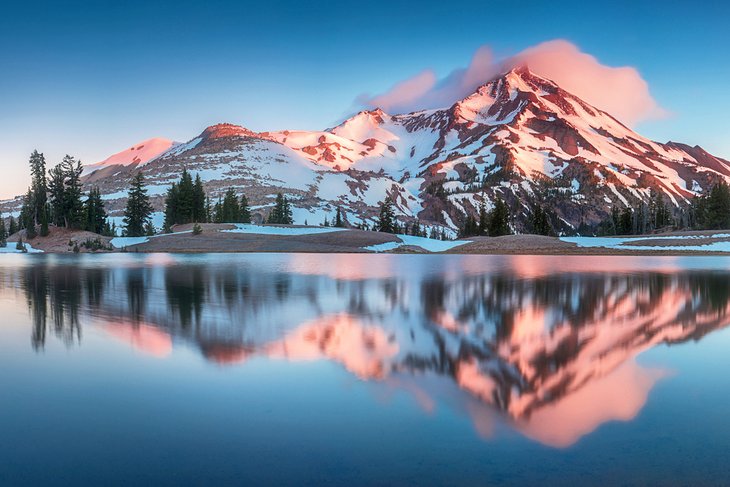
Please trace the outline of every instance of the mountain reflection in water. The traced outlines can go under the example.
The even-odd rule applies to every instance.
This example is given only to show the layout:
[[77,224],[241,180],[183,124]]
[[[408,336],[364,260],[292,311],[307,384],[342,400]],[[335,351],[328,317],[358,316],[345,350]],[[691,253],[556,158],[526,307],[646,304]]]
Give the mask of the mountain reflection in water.
[[489,438],[497,421],[505,421],[527,436],[550,446],[567,447],[608,420],[632,420],[645,403],[650,390],[667,371],[643,367],[634,360],[639,353],[658,344],[675,344],[697,339],[726,325],[730,288],[730,272],[674,269],[669,259],[648,266],[645,258],[594,258],[508,257],[315,255],[199,256],[133,256],[19,259],[0,265],[0,292],[26,304],[32,323],[29,343],[40,352],[52,335],[71,347],[84,345],[84,328],[95,327],[143,352],[163,359],[180,346],[196,348],[208,360],[217,364],[242,366],[254,356],[295,361],[325,360],[337,363],[359,379],[378,382],[385,391],[407,391],[429,412],[443,403],[469,416],[479,434]]

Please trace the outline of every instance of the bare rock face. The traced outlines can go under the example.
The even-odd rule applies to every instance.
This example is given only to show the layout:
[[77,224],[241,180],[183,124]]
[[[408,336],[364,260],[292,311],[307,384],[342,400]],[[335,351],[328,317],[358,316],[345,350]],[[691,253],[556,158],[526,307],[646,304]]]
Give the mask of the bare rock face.
[[418,219],[427,226],[442,228],[452,235],[467,216],[484,203],[489,210],[498,196],[511,206],[514,230],[525,230],[535,202],[553,210],[563,233],[597,225],[616,207],[635,206],[659,192],[672,207],[679,209],[719,179],[730,178],[730,163],[697,147],[672,142],[661,144],[642,137],[609,115],[523,67],[498,76],[449,108],[391,115],[379,109],[360,112],[337,126],[323,131],[256,132],[233,124],[212,125],[186,144],[175,144],[149,161],[100,167],[86,173],[86,185],[100,187],[113,210],[121,208],[129,177],[141,168],[146,173],[157,208],[161,209],[165,190],[184,168],[200,175],[213,201],[230,186],[247,195],[256,212],[264,217],[278,192],[286,193],[293,204],[295,223],[321,223],[340,207],[348,224],[374,224],[380,202],[389,196],[396,202],[398,218],[406,224]]

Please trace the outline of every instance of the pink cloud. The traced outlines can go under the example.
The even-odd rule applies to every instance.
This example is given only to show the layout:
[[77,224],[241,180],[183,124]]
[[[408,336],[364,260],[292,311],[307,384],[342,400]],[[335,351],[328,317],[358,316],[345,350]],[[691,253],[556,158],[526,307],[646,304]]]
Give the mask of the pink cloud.
[[398,83],[386,93],[363,99],[369,107],[382,107],[386,112],[397,113],[448,106],[472,93],[478,87],[498,75],[514,67],[526,64],[532,72],[552,80],[565,89],[592,105],[609,113],[628,125],[633,125],[641,121],[663,117],[667,114],[652,97],[647,83],[634,67],[614,67],[603,65],[594,57],[579,50],[576,46],[565,40],[552,40],[529,48],[508,59],[500,61],[496,60],[487,46],[483,46],[478,49],[467,67],[455,69],[439,82],[433,71],[426,70],[413,77]]

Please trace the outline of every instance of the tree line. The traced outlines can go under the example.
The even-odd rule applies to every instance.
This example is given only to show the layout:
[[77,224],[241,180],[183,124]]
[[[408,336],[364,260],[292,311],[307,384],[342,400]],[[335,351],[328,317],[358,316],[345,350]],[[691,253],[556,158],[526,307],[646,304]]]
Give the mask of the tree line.
[[33,238],[37,235],[45,236],[49,235],[49,225],[77,230],[84,230],[100,234],[110,235],[114,232],[107,220],[107,215],[99,188],[92,188],[86,196],[82,190],[81,176],[83,170],[80,161],[69,155],[65,156],[61,162],[47,171],[45,156],[34,150],[29,160],[31,183],[23,198],[23,202],[17,224],[12,217],[10,223],[10,233],[25,229],[27,238]]

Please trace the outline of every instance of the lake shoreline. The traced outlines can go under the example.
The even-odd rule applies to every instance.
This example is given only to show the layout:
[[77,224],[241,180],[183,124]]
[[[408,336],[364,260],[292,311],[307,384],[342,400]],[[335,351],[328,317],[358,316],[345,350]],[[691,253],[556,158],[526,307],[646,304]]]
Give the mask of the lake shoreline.
[[[451,241],[442,241],[417,237],[351,229],[295,226],[224,224],[201,224],[201,234],[193,234],[193,225],[176,226],[172,233],[139,238],[107,237],[87,232],[74,232],[54,227],[49,236],[24,241],[34,250],[49,254],[73,254],[76,247],[80,253],[117,253],[124,252],[147,253],[288,253],[323,254],[361,253],[505,255],[668,256],[715,256],[730,255],[730,238],[730,234],[720,231],[675,232],[653,235],[642,235],[622,237],[554,237],[526,234],[495,237],[472,237]],[[6,252],[13,253],[17,237],[9,239]],[[101,248],[88,249],[88,241],[98,242]]]

